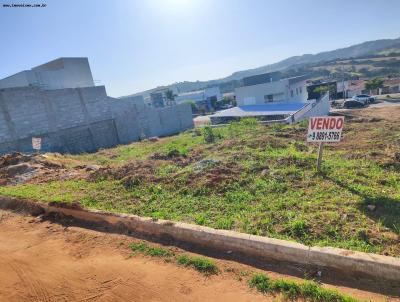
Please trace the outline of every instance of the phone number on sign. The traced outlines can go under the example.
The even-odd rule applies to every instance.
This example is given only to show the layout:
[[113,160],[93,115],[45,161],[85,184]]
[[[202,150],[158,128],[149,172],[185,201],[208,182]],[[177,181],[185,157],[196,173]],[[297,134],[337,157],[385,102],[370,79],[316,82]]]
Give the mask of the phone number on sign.
[[320,131],[316,132],[309,133],[308,140],[313,141],[339,141],[341,137],[341,132],[339,131]]

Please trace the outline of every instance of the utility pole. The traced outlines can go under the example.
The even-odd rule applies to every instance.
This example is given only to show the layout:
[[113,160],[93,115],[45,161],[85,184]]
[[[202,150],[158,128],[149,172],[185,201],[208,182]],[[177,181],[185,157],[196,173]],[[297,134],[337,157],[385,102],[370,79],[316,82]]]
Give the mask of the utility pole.
[[346,100],[346,94],[344,80],[344,68],[342,64],[341,68],[342,72],[342,84],[343,98],[343,102],[347,101]]

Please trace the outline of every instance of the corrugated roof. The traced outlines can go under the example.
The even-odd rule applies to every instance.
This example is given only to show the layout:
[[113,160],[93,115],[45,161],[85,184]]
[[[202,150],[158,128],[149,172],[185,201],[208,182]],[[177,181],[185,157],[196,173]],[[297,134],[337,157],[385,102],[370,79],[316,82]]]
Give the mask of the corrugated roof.
[[235,107],[215,113],[215,114],[211,116],[220,117],[238,117],[255,116],[278,115],[288,115],[294,113],[302,108],[307,105],[307,103],[301,102],[289,102],[281,103],[275,102],[277,103],[272,103],[256,105],[247,105]]

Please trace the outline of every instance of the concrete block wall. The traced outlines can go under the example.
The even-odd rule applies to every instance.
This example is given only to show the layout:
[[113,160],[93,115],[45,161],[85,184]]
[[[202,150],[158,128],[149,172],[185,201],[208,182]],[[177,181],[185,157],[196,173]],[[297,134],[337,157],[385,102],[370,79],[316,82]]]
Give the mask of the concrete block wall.
[[143,139],[147,137],[171,135],[193,127],[192,114],[190,104],[182,104],[177,106],[158,109],[149,107],[132,100],[116,99],[108,97],[103,86],[85,88],[50,90],[43,90],[33,87],[0,89],[0,154],[16,151],[32,152],[31,137],[42,137],[42,150],[73,153],[90,152],[120,144],[124,144]]
[[190,104],[181,104],[173,107],[155,108],[144,106],[139,106],[136,104],[122,103],[125,101],[117,101],[117,103],[112,105],[113,116],[121,143],[126,143],[150,137],[159,136],[165,136],[175,134],[179,132],[193,127],[192,113]]

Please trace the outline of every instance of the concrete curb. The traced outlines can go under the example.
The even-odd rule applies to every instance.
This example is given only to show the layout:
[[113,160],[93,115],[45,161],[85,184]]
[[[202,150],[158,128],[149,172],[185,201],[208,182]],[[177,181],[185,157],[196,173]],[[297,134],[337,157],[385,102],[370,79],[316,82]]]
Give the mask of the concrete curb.
[[0,208],[27,212],[34,215],[54,213],[72,217],[77,220],[90,225],[106,226],[111,229],[122,231],[128,231],[158,238],[169,238],[179,242],[189,243],[195,246],[224,251],[230,251],[240,253],[249,257],[254,257],[314,266],[320,266],[342,271],[351,274],[360,274],[380,278],[400,281],[400,258],[384,256],[328,247],[310,247],[294,242],[240,233],[232,231],[218,230],[207,227],[163,220],[155,220],[134,215],[120,214],[94,210],[83,209],[77,204],[51,203],[47,204],[34,201],[5,197],[0,197]]

